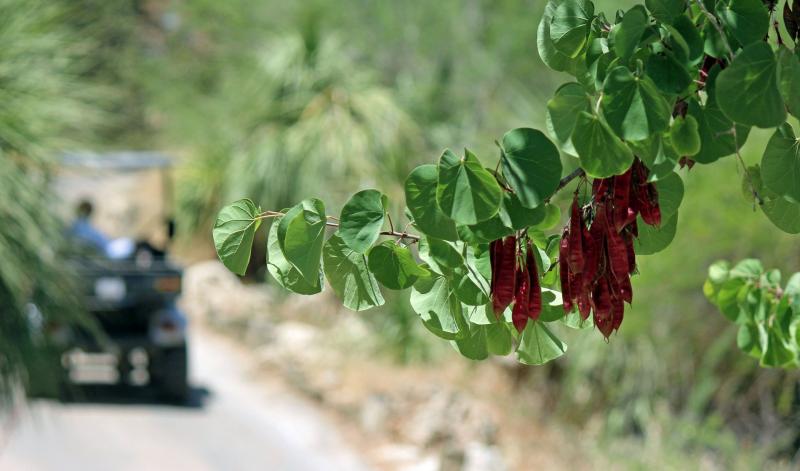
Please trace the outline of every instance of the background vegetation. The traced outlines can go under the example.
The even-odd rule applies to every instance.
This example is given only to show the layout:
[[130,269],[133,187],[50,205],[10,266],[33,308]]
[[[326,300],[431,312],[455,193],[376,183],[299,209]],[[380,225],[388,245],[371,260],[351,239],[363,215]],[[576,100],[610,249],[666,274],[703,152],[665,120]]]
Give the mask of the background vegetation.
[[[176,215],[183,240],[210,247],[210,226],[221,203],[246,195],[267,208],[283,208],[310,194],[337,204],[356,189],[377,186],[392,197],[401,193],[401,180],[416,164],[433,161],[443,147],[471,147],[480,157],[496,153],[493,142],[504,130],[522,126],[544,127],[544,105],[563,78],[545,68],[536,54],[535,35],[544,0],[501,0],[376,2],[357,0],[295,2],[117,0],[50,1],[0,0],[0,189],[0,220],[12,222],[0,226],[0,344],[4,358],[21,360],[0,365],[18,372],[28,356],[8,348],[28,349],[24,311],[30,297],[55,303],[64,298],[57,256],[50,251],[60,231],[48,215],[45,179],[51,157],[63,148],[164,148],[182,157],[176,185]],[[556,404],[554,420],[577,428],[599,419],[616,453],[597,443],[598,452],[646,466],[663,459],[691,463],[695,453],[713,453],[729,464],[742,463],[743,452],[760,457],[792,457],[798,438],[797,373],[761,369],[735,347],[735,330],[701,294],[707,266],[716,259],[762,258],[766,266],[792,273],[800,268],[799,243],[775,228],[743,198],[735,160],[711,170],[698,165],[688,173],[677,237],[668,250],[653,257],[642,257],[639,276],[634,277],[636,299],[619,334],[607,345],[596,335],[573,334],[568,355],[549,366],[530,370],[521,387],[537,387]],[[388,353],[398,361],[453,360],[446,349],[415,334],[421,327],[402,298],[369,315],[376,334],[385,336]],[[767,136],[754,132],[744,150],[745,161],[759,160]],[[605,12],[634,2],[597,2]],[[657,450],[626,443],[657,443]],[[261,267],[251,267],[256,280]]]

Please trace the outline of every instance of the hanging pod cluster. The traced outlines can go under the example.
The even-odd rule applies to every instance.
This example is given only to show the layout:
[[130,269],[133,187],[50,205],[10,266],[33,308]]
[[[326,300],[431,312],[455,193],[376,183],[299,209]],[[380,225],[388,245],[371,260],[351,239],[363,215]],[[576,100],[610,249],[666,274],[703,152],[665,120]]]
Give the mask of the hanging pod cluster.
[[[630,276],[636,270],[636,263],[633,239],[638,236],[637,215],[648,225],[660,226],[661,216],[655,184],[647,181],[649,170],[637,159],[629,170],[623,174],[607,178],[593,180],[591,202],[584,209],[579,205],[577,192],[573,200],[569,222],[564,228],[559,249],[559,266],[564,310],[569,314],[575,306],[584,320],[593,312],[594,324],[606,338],[620,326],[623,318],[625,301],[630,304],[633,298]],[[591,216],[591,224],[586,224]]]
[[[542,310],[542,292],[533,247],[529,239],[525,238],[519,239],[514,235],[493,241],[490,245],[490,259],[492,270],[491,286],[492,304],[495,315],[500,318],[508,306],[513,302],[512,321],[517,331],[521,333],[525,328],[529,319],[534,321],[538,320]],[[522,250],[521,241],[525,241],[525,251]]]

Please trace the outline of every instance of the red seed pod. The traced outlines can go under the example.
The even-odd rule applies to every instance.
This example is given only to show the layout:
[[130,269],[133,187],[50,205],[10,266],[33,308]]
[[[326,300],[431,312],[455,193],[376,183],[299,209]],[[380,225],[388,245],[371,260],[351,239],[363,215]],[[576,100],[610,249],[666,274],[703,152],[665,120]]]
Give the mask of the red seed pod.
[[629,169],[628,171],[614,178],[614,193],[613,197],[614,209],[614,226],[619,233],[629,222],[630,195],[631,189],[632,169]]
[[605,211],[605,206],[600,205],[596,207],[595,217],[589,230],[589,237],[591,240],[590,244],[592,248],[591,258],[587,257],[586,270],[588,272],[584,277],[584,289],[591,292],[593,284],[602,272],[602,268],[604,264],[604,255],[606,234],[607,232],[606,227],[607,223]]
[[615,278],[620,279],[627,276],[629,272],[629,264],[627,258],[627,248],[622,235],[616,231],[615,227],[608,223],[608,231],[606,239],[608,262],[612,273]]
[[504,239],[501,248],[497,265],[496,275],[492,274],[496,281],[493,294],[493,306],[496,316],[500,317],[505,309],[509,306],[514,299],[516,284],[517,263],[516,252],[516,236],[509,236]]
[[581,275],[582,281],[580,285],[586,292],[591,292],[591,286],[598,271],[601,247],[598,247],[594,240],[591,232],[588,228],[584,227],[583,230],[582,238],[584,250],[584,270]]
[[595,201],[599,201],[603,199],[607,193],[611,184],[613,177],[609,178],[598,178],[593,180],[592,191]]
[[564,311],[567,313],[571,312],[574,307],[572,301],[574,297],[572,293],[573,289],[581,289],[579,285],[573,288],[570,278],[568,263],[560,255],[559,260],[559,271]]
[[571,272],[576,274],[583,272],[584,258],[582,243],[582,235],[583,223],[582,212],[578,203],[577,195],[574,196],[572,205],[569,226],[569,252],[568,261]]
[[538,271],[533,250],[535,250],[530,241],[528,241],[527,248],[526,269],[529,282],[529,297],[528,316],[534,320],[538,320],[542,310],[542,297],[541,286],[538,275]]
[[577,301],[578,309],[582,319],[584,320],[588,319],[592,306],[592,302],[589,295],[586,291],[582,291],[578,296]]
[[521,267],[517,269],[516,274],[517,285],[514,300],[514,306],[512,310],[512,322],[520,334],[524,329],[527,323],[529,315],[529,297],[530,291],[529,278]]
[[612,306],[612,302],[609,283],[607,279],[603,278],[598,282],[592,295],[592,300],[594,311],[594,324],[607,339],[613,331]]
[[616,280],[617,284],[617,289],[618,297],[623,301],[627,302],[628,304],[632,304],[633,295],[631,281],[629,276],[627,274],[622,278]]
[[[612,298],[611,322],[613,330],[618,330],[620,326],[623,319],[624,313],[624,304],[622,299],[618,298]],[[608,337],[608,335],[605,336]]]

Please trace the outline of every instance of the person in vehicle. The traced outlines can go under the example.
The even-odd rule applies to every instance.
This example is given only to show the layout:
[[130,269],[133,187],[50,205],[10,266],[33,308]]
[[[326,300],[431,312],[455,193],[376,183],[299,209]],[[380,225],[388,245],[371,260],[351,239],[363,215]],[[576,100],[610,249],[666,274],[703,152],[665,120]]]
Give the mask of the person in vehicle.
[[112,259],[121,259],[129,257],[134,253],[135,246],[132,240],[127,238],[111,239],[93,226],[91,222],[91,216],[94,209],[92,203],[87,200],[82,200],[78,205],[76,209],[76,218],[70,228],[69,232],[72,237],[83,246],[88,247]]

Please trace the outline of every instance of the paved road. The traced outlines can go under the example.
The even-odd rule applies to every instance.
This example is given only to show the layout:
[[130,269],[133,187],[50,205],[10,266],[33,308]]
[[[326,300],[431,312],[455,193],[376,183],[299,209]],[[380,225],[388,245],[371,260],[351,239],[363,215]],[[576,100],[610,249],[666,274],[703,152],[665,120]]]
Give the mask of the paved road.
[[192,356],[193,382],[198,388],[195,407],[179,407],[149,403],[145,400],[121,400],[86,403],[61,404],[56,402],[36,402],[22,414],[12,433],[0,438],[0,469],[4,471],[67,470],[171,470],[278,470],[365,470],[366,466],[345,445],[343,439],[328,420],[307,403],[292,396],[276,384],[250,381],[248,371],[252,368],[249,356],[216,335],[198,331],[193,333]]

